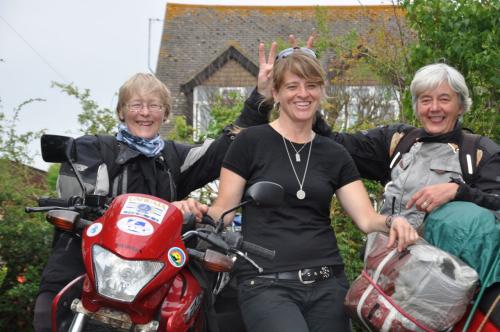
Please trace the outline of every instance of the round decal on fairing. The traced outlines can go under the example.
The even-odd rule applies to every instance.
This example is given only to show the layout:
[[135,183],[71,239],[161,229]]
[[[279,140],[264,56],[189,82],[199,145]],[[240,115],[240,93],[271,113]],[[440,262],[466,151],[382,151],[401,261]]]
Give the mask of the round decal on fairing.
[[129,234],[143,236],[148,236],[152,234],[154,230],[153,226],[146,220],[141,218],[135,217],[128,217],[118,220],[117,227],[122,231]]
[[182,267],[185,263],[186,259],[186,256],[183,250],[177,247],[173,247],[169,249],[168,254],[168,258],[170,262],[173,266],[178,268]]
[[92,237],[98,235],[101,231],[103,227],[104,226],[100,223],[94,223],[88,227],[86,233],[86,234],[88,237]]

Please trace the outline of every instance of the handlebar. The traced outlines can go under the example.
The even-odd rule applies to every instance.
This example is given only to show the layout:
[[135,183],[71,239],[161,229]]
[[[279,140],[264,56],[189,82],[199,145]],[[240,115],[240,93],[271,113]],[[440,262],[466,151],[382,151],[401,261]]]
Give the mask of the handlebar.
[[266,259],[270,260],[274,259],[275,255],[275,250],[270,250],[256,244],[242,240],[241,234],[231,232],[219,234],[213,232],[195,231],[190,232],[193,236],[195,232],[197,237],[227,252],[233,252],[242,251],[247,252]]
[[69,207],[70,205],[69,201],[67,199],[53,198],[47,197],[43,197],[38,200],[38,203],[39,207]]
[[84,217],[90,220],[95,220],[103,214],[106,208],[106,203],[107,197],[98,195],[86,195],[86,200],[79,196],[73,196],[66,199],[47,197],[43,197],[38,200],[38,207],[26,207],[24,211],[28,213],[39,212],[47,212],[53,210],[60,210],[77,211]]
[[253,243],[245,241],[243,241],[241,249],[246,252],[256,255],[269,260],[273,260],[275,256],[275,250],[270,250],[268,249]]
[[46,212],[52,210],[64,209],[65,210],[70,210],[73,205],[74,198],[72,197],[69,199],[52,198],[48,197],[43,197],[38,200],[38,207],[26,207],[24,211],[28,213],[37,212]]

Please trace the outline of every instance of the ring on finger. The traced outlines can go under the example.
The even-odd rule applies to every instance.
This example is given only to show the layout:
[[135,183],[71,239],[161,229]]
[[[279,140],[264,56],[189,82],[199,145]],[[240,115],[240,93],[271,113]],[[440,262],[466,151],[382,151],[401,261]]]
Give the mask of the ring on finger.
[[426,207],[430,204],[426,201],[424,201],[424,204],[423,202],[422,207]]

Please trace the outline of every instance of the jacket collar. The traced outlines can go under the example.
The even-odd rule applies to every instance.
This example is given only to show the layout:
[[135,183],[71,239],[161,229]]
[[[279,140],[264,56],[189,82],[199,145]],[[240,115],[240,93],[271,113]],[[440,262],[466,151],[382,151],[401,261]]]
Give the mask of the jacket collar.
[[119,142],[119,152],[115,160],[117,164],[122,165],[123,165],[128,162],[128,161],[137,157],[142,154],[140,152],[129,147],[127,146],[129,145],[122,143],[124,142]]
[[417,141],[426,142],[451,143],[459,144],[461,142],[462,132],[462,128],[458,121],[457,121],[453,130],[449,132],[443,134],[437,135],[432,135],[428,133],[421,127],[421,134]]

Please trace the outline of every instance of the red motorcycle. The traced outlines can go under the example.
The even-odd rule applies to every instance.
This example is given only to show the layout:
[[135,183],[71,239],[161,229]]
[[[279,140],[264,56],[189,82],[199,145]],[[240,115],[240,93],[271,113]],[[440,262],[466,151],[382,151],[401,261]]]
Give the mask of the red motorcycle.
[[[101,328],[129,331],[206,331],[212,293],[199,283],[210,283],[203,279],[204,271],[221,272],[230,272],[237,257],[247,260],[261,272],[260,267],[247,256],[246,252],[270,259],[274,258],[274,252],[243,240],[239,232],[224,232],[222,218],[227,214],[246,204],[259,204],[267,206],[280,204],[283,198],[283,188],[275,183],[259,182],[249,188],[242,203],[227,212],[215,223],[207,217],[203,221],[212,225],[198,229],[193,218],[184,219],[182,213],[175,206],[164,200],[145,194],[127,194],[116,197],[108,206],[105,197],[86,195],[68,200],[52,199],[43,200],[41,205],[52,205],[26,209],[28,213],[47,211],[47,220],[60,230],[80,234],[82,238],[82,250],[86,273],[68,284],[54,299],[52,306],[52,321],[53,331],[83,331],[87,326],[93,330]],[[67,162],[72,166],[78,181],[82,183],[80,176],[72,162],[76,156],[72,138],[44,134],[42,138],[42,155],[47,162]],[[207,243],[202,246],[190,247],[187,243],[201,240]],[[87,216],[99,216],[94,220],[89,220]]]

